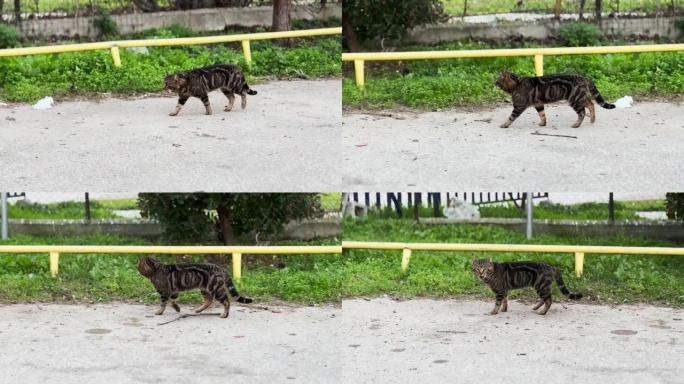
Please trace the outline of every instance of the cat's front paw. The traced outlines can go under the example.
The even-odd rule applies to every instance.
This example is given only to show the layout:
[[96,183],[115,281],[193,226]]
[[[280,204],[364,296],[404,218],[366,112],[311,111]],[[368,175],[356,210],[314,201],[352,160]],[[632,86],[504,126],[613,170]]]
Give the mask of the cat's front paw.
[[511,123],[510,122],[506,122],[502,124],[501,123],[500,128],[507,128],[509,127]]
[[176,304],[174,304],[176,303],[172,304],[172,308],[177,312],[180,312],[181,311],[180,307]]
[[174,112],[169,113],[169,116],[176,116],[178,115],[178,111],[174,111]]

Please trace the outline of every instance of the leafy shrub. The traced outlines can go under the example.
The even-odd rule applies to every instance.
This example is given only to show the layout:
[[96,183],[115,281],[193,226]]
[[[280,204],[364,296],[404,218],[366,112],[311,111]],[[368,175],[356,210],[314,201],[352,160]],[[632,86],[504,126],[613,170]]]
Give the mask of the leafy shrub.
[[684,193],[666,193],[667,208],[667,212],[668,218],[677,220],[684,221]]
[[19,40],[20,36],[18,32],[14,27],[0,23],[0,49],[11,48],[19,46]]
[[97,28],[101,36],[113,36],[118,34],[118,27],[116,23],[112,18],[110,12],[107,10],[101,9],[98,15],[93,22],[96,29]]
[[[55,97],[77,93],[108,92],[119,94],[160,91],[164,75],[216,63],[233,63],[241,66],[251,83],[255,77],[279,78],[284,77],[307,77],[314,78],[340,75],[341,71],[340,57],[341,45],[338,37],[297,40],[296,45],[288,49],[281,48],[268,41],[257,41],[252,44],[253,61],[251,67],[246,67],[239,43],[220,45],[169,47],[148,47],[149,53],[144,55],[122,49],[121,58],[126,71],[118,71],[114,69],[110,53],[106,50],[5,58],[0,61],[0,98],[6,101],[32,102],[48,95]],[[166,28],[155,33],[183,33],[182,29]]]
[[600,41],[600,30],[596,25],[587,23],[577,22],[562,25],[559,31],[560,38],[566,46],[588,46],[597,45]]

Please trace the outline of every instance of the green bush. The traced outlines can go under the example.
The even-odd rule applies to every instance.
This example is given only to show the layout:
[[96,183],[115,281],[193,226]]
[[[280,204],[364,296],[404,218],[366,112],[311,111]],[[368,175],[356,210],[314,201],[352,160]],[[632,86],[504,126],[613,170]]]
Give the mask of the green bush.
[[[318,37],[310,39],[297,39],[294,46],[287,49],[277,46],[269,41],[257,41],[252,44],[252,66],[246,67],[239,43],[173,47],[148,47],[148,54],[141,54],[125,49],[120,51],[124,71],[114,68],[110,53],[106,50],[20,57],[10,57],[0,60],[0,98],[5,101],[32,102],[48,95],[55,97],[73,94],[108,92],[115,94],[126,94],[146,92],[160,92],[164,75],[218,63],[233,63],[241,66],[250,82],[254,82],[256,78],[279,78],[298,77],[317,78],[341,75],[340,57],[341,53],[341,44],[338,37]],[[187,33],[181,28],[174,27],[155,30],[157,37],[167,34],[177,35]]]
[[[478,105],[510,100],[510,96],[494,86],[494,82],[503,67],[523,76],[534,76],[534,67],[531,59],[526,57],[500,57],[494,58],[407,61],[403,63],[406,74],[401,73],[389,64],[381,63],[367,66],[365,91],[359,90],[354,83],[352,65],[345,64],[346,77],[343,83],[343,104],[347,107],[370,109],[392,108],[399,105],[424,110],[470,105]],[[592,79],[604,97],[610,101],[625,95],[675,98],[684,92],[684,52],[652,52],[654,53],[550,56],[544,58],[544,70],[545,74],[564,73],[580,73]],[[429,47],[409,46],[404,50],[436,50],[497,49],[504,46],[490,43],[454,42]],[[522,48],[534,48],[540,45],[525,43]]]
[[19,40],[20,36],[17,30],[13,27],[0,23],[0,49],[18,47],[19,45]]
[[681,221],[684,221],[684,193],[666,193],[666,199],[667,203],[666,204],[667,214],[668,218]]
[[565,46],[587,46],[598,45],[600,41],[600,30],[593,24],[577,22],[562,25],[559,31],[560,38]]
[[101,36],[113,36],[118,34],[118,26],[112,18],[110,12],[107,10],[100,9],[99,15],[93,21],[95,28],[97,28]]

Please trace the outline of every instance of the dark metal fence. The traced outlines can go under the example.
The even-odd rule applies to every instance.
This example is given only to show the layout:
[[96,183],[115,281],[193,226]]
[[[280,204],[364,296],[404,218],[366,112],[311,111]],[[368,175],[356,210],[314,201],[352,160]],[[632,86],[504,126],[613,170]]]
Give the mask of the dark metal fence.
[[443,0],[445,14],[461,17],[472,15],[479,15],[501,13],[530,13],[553,14],[559,16],[563,14],[580,14],[591,17],[596,14],[596,9],[600,10],[603,16],[669,15],[679,15],[684,14],[684,0]]
[[[368,192],[354,192],[349,194],[349,199],[357,203],[363,203],[370,208],[374,207],[379,210],[385,207],[389,208],[395,211],[398,217],[404,217],[404,208],[407,207],[410,209],[424,205],[423,198],[425,195],[427,206],[433,208],[434,217],[441,217],[442,213],[441,208],[447,204],[452,197],[476,205],[511,202],[521,207],[526,197],[526,193],[496,192],[429,192],[425,193],[417,192],[409,192],[405,193],[399,192],[374,193]],[[533,199],[537,199],[548,198],[548,193],[537,192],[532,194]]]

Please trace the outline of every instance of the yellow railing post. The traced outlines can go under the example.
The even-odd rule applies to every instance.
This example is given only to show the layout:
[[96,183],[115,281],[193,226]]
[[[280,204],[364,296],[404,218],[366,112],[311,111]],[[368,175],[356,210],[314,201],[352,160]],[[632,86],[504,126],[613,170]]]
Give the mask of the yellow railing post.
[[402,257],[401,268],[403,272],[407,271],[409,264],[412,252],[410,248],[404,248],[403,251]]
[[246,64],[250,66],[252,58],[251,55],[251,50],[250,41],[248,40],[242,40],[241,42],[244,56]]
[[355,70],[356,82],[357,86],[361,89],[363,89],[365,84],[365,76],[364,72],[365,68],[365,61],[363,60],[354,60],[354,66]]
[[544,66],[543,59],[543,55],[539,54],[538,54],[534,56],[534,60],[535,70],[536,76],[543,76],[544,71],[543,66]]
[[241,266],[242,254],[237,252],[232,254],[232,272],[233,270],[232,276],[234,280],[239,280],[241,277]]
[[576,252],[575,255],[575,268],[576,276],[580,278],[583,273],[584,255],[584,252]]
[[120,56],[119,49],[117,45],[112,45],[110,49],[111,51],[111,53],[115,67],[121,67],[121,61]]
[[59,253],[60,252],[50,252],[49,255],[49,260],[50,270],[52,277],[56,277],[58,273]]

